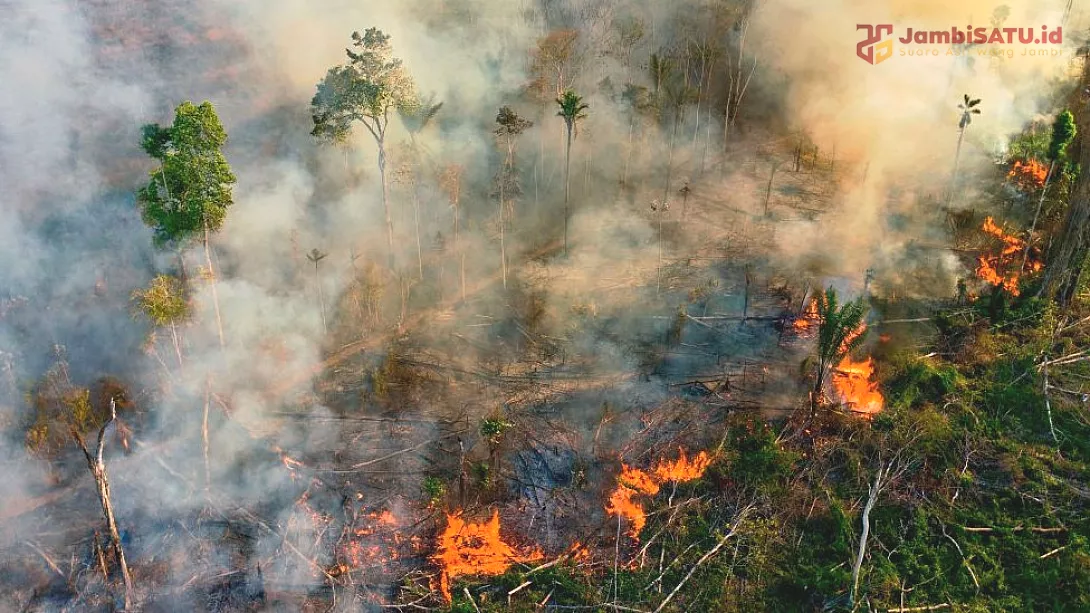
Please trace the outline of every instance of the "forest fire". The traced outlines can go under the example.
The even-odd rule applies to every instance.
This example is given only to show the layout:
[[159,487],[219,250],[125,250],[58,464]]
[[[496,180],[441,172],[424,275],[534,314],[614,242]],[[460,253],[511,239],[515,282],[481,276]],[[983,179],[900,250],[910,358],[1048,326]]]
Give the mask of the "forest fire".
[[537,548],[525,554],[519,554],[513,547],[502,540],[500,533],[501,526],[498,511],[494,511],[491,520],[481,523],[468,522],[457,511],[447,515],[447,526],[440,535],[438,548],[435,559],[441,568],[439,588],[447,602],[451,601],[450,581],[459,576],[486,575],[501,575],[513,564],[541,560],[544,554]]
[[1020,161],[1015,161],[1006,177],[1024,189],[1035,189],[1043,187],[1047,179],[1048,167],[1032,159],[1024,163]]
[[841,401],[854,412],[868,416],[873,415],[881,411],[884,405],[884,399],[877,387],[877,383],[873,380],[874,368],[873,359],[869,357],[865,361],[857,362],[852,360],[850,356],[845,356],[837,366],[832,375],[833,386]]
[[610,495],[606,507],[607,513],[630,520],[631,524],[627,533],[632,539],[638,539],[639,535],[646,523],[646,513],[641,503],[635,500],[635,495],[642,494],[653,496],[659,492],[661,483],[668,482],[678,483],[692,481],[700,478],[711,464],[711,458],[704,450],[690,460],[683,449],[679,449],[679,458],[674,461],[663,460],[658,462],[650,474],[623,464],[617,486]]
[[[996,287],[1001,287],[1014,296],[1020,295],[1019,284],[1022,269],[1021,265],[1022,255],[1025,251],[1025,245],[1024,241],[1003,231],[994,221],[992,217],[987,217],[982,227],[984,233],[1001,241],[1002,247],[998,253],[992,255],[984,254],[978,257],[978,266],[975,272],[978,278]],[[1043,264],[1030,253],[1025,265],[1025,270],[1036,272],[1042,269]]]

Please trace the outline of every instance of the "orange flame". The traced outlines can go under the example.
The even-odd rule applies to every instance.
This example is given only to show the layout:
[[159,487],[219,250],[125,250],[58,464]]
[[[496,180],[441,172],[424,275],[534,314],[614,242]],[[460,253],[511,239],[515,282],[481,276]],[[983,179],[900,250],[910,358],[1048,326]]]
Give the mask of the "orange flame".
[[655,495],[660,491],[660,484],[664,482],[686,482],[701,478],[712,461],[709,455],[702,451],[690,461],[683,449],[679,449],[679,458],[675,461],[660,460],[650,474],[623,464],[617,486],[610,495],[605,508],[608,513],[628,520],[631,524],[626,534],[636,540],[646,523],[646,513],[641,503],[635,499],[636,494]]
[[804,312],[794,319],[793,326],[798,331],[804,331],[809,329],[819,323],[819,316],[817,299],[812,299]]
[[1032,159],[1026,162],[1016,161],[1015,162],[1008,173],[1007,177],[1024,189],[1031,189],[1043,187],[1047,179],[1048,171],[1048,167]]
[[837,394],[843,403],[849,406],[852,411],[869,416],[880,412],[884,405],[884,398],[877,388],[877,383],[873,380],[874,370],[873,359],[869,357],[861,362],[853,361],[850,356],[845,356],[837,366],[832,375],[832,383]]
[[447,526],[441,534],[435,559],[441,568],[439,588],[447,602],[451,602],[450,581],[458,576],[481,575],[502,575],[512,564],[539,560],[544,556],[540,550],[536,549],[524,555],[520,554],[510,545],[504,542],[500,535],[500,521],[498,511],[494,511],[491,520],[483,523],[467,522],[461,515],[461,510],[447,515]]
[[[987,217],[982,227],[984,233],[1001,241],[1002,246],[999,252],[993,255],[986,254],[978,257],[978,266],[975,272],[980,279],[994,286],[1003,288],[1013,296],[1018,296],[1020,292],[1019,288],[1020,272],[1014,268],[1020,268],[1022,259],[1021,255],[1025,250],[1025,244],[1023,240],[1006,233],[994,221],[992,217]],[[1026,261],[1026,269],[1031,272],[1038,272],[1043,268],[1043,264],[1038,260],[1031,258]]]
[[701,451],[691,462],[687,457],[684,449],[680,449],[679,459],[673,462],[660,462],[654,469],[655,475],[662,481],[685,482],[700,479],[712,461],[706,451]]

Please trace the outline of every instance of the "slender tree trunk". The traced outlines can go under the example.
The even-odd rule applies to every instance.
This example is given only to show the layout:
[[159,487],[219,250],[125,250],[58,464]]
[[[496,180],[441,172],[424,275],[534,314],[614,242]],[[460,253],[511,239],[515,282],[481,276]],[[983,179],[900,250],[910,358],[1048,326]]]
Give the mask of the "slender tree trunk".
[[499,196],[499,208],[500,242],[501,268],[502,280],[504,289],[507,289],[507,270],[505,244],[505,227],[506,223],[505,218],[505,189],[507,178],[508,164],[506,159],[500,173]]
[[565,152],[565,179],[564,202],[565,206],[564,213],[564,251],[565,257],[568,253],[568,230],[570,214],[570,157],[572,138],[572,126],[570,121],[567,126],[567,135]]
[[621,183],[625,186],[627,186],[630,162],[631,161],[635,126],[635,120],[633,117],[630,121],[630,126],[628,138],[628,146],[626,150],[626,154]]
[[380,173],[382,202],[383,204],[388,246],[388,266],[392,271],[394,268],[394,253],[393,230],[391,214],[388,195],[388,184],[386,172],[386,166],[387,162],[384,144],[384,134],[380,133],[380,136],[376,140],[378,147],[378,165]]
[[202,416],[202,440],[204,467],[204,474],[206,495],[210,495],[211,478],[210,477],[210,463],[209,418],[211,394],[211,375],[206,375],[206,382]]
[[219,341],[221,348],[225,348],[225,340],[217,287],[218,283],[211,255],[210,242],[210,233],[206,221],[204,227],[203,245],[209,277],[213,300]]
[[769,181],[766,190],[766,196],[764,202],[764,216],[769,217],[769,207],[772,189],[775,175],[778,168],[778,164],[773,162],[771,169]]
[[315,283],[319,299],[321,319],[323,326],[323,334],[328,335],[328,331],[324,300],[324,294],[319,274],[319,260],[314,260],[314,269]]
[[173,345],[178,363],[179,371],[180,372],[184,369],[184,365],[181,351],[180,350],[180,344],[175,322],[170,322],[170,328]]
[[1027,261],[1033,235],[1039,218],[1050,181],[1052,177],[1056,161],[1052,160],[1049,166],[1044,183],[1042,187],[1037,208],[1026,239],[1026,244],[1024,249],[1023,258],[1020,268],[1020,273],[1024,271]]
[[675,115],[666,170],[666,179],[664,189],[664,204],[669,201],[670,195],[670,186],[672,175],[672,167],[676,145],[676,139],[680,122],[681,107],[680,105],[675,108]]
[[954,165],[949,192],[947,199],[947,206],[951,203],[957,188],[960,156],[965,130],[965,128],[959,129],[959,133],[955,155]]
[[411,185],[411,194],[414,213],[414,220],[416,240],[416,246],[418,258],[418,278],[422,281],[424,277],[420,228],[419,199],[417,193],[415,178]]

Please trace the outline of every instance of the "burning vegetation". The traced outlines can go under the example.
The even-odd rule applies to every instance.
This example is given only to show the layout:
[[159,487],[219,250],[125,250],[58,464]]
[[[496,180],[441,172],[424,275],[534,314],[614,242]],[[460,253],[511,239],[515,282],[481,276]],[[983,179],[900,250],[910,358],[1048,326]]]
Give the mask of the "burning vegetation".
[[460,510],[447,514],[447,522],[438,539],[437,551],[434,558],[440,569],[438,588],[448,603],[452,600],[450,586],[453,579],[462,576],[492,576],[504,574],[512,564],[530,562],[542,559],[544,555],[538,548],[522,554],[502,539],[499,512],[494,510],[490,520],[480,523],[467,521]]
[[1020,295],[1019,281],[1024,272],[1035,273],[1043,269],[1043,264],[1036,256],[1036,250],[1032,248],[1027,251],[1025,241],[1005,232],[989,215],[984,222],[981,230],[988,236],[998,241],[1000,247],[997,251],[980,255],[975,273],[978,278],[995,287],[1004,289],[1015,298]]
[[652,496],[657,495],[663,483],[682,483],[700,479],[711,464],[711,458],[704,450],[691,459],[687,457],[685,450],[680,448],[678,460],[659,460],[649,473],[623,464],[621,473],[618,475],[616,488],[610,494],[605,508],[608,514],[629,520],[630,525],[626,533],[633,539],[637,539],[647,520],[645,511],[641,502],[635,499],[638,495]]
[[839,400],[852,411],[869,417],[883,410],[884,399],[877,386],[874,376],[874,363],[873,358],[869,357],[862,361],[854,361],[850,356],[846,356],[836,367],[832,375],[832,385]]
[[1044,188],[1048,174],[1048,166],[1041,163],[1033,159],[1024,162],[1020,160],[1014,162],[1007,175],[1008,179],[1023,189],[1029,191]]

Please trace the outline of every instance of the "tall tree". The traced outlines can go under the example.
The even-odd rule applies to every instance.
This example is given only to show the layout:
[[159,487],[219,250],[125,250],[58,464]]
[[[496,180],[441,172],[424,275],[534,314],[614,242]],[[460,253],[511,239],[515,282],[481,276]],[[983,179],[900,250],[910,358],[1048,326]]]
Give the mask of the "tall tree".
[[152,171],[148,185],[140,189],[137,195],[145,222],[152,227],[156,244],[180,249],[197,237],[202,241],[215,310],[218,335],[221,346],[225,344],[214,268],[211,255],[210,236],[223,226],[228,208],[233,204],[232,185],[237,181],[221,150],[227,139],[227,135],[211,103],[206,101],[198,106],[187,100],[177,107],[173,124],[167,128],[153,123],[143,127],[142,149],[161,164]]
[[958,125],[959,131],[953,171],[947,201],[948,205],[952,199],[958,186],[958,174],[960,158],[960,154],[966,129],[972,123],[972,115],[982,113],[977,107],[981,101],[980,99],[971,99],[969,95],[965,93],[963,102],[959,103],[958,107],[961,113]]
[[179,369],[184,367],[177,327],[190,316],[190,306],[185,294],[185,288],[179,279],[168,275],[157,275],[146,289],[139,289],[133,292],[132,297],[141,313],[145,315],[156,327],[164,327],[169,329]]
[[464,167],[457,164],[449,164],[441,173],[439,177],[439,185],[447,194],[452,212],[452,226],[454,248],[458,251],[460,263],[460,294],[462,302],[466,298],[465,275],[465,254],[460,239],[460,202],[462,177],[464,173]]
[[373,27],[362,33],[352,32],[353,49],[345,49],[350,63],[331,68],[317,87],[317,92],[310,103],[314,127],[311,134],[329,142],[342,143],[348,138],[355,122],[362,123],[374,139],[377,147],[382,199],[387,235],[389,264],[393,269],[393,229],[388,196],[386,140],[391,111],[415,101],[412,82],[400,59],[394,57],[389,35]]
[[418,191],[419,168],[423,163],[426,151],[417,139],[420,134],[430,125],[444,104],[436,101],[434,95],[426,98],[421,98],[397,108],[404,126],[410,135],[409,157],[408,166],[402,174],[403,179],[407,181],[413,208],[415,237],[418,260],[418,280],[422,281],[424,277],[420,226],[420,205]]
[[1045,180],[1042,186],[1038,204],[1027,238],[1020,270],[1024,270],[1028,257],[1030,246],[1043,205],[1047,191],[1057,163],[1065,159],[1067,147],[1075,138],[1077,131],[1074,117],[1070,111],[1065,110],[1056,117],[1052,127],[1051,137],[1047,153],[1049,160],[1049,165]]
[[834,366],[863,342],[862,330],[867,310],[862,298],[840,305],[836,291],[830,286],[823,294],[818,294],[816,298],[819,323],[817,350],[817,361],[814,386],[811,392],[811,415],[816,412],[826,380]]
[[586,110],[590,107],[583,102],[581,97],[573,91],[569,89],[556,99],[559,109],[557,115],[564,119],[566,128],[565,167],[565,193],[564,200],[565,204],[564,219],[564,253],[567,254],[568,248],[568,228],[570,213],[570,158],[573,135],[577,135],[578,122],[586,117]]
[[514,162],[515,146],[518,136],[533,125],[531,121],[524,119],[508,106],[500,107],[496,120],[497,126],[493,132],[504,146],[505,158],[496,180],[496,192],[499,198],[499,213],[502,279],[504,288],[507,288],[507,271],[505,241],[505,231],[507,212],[510,200],[520,195],[521,189]]

